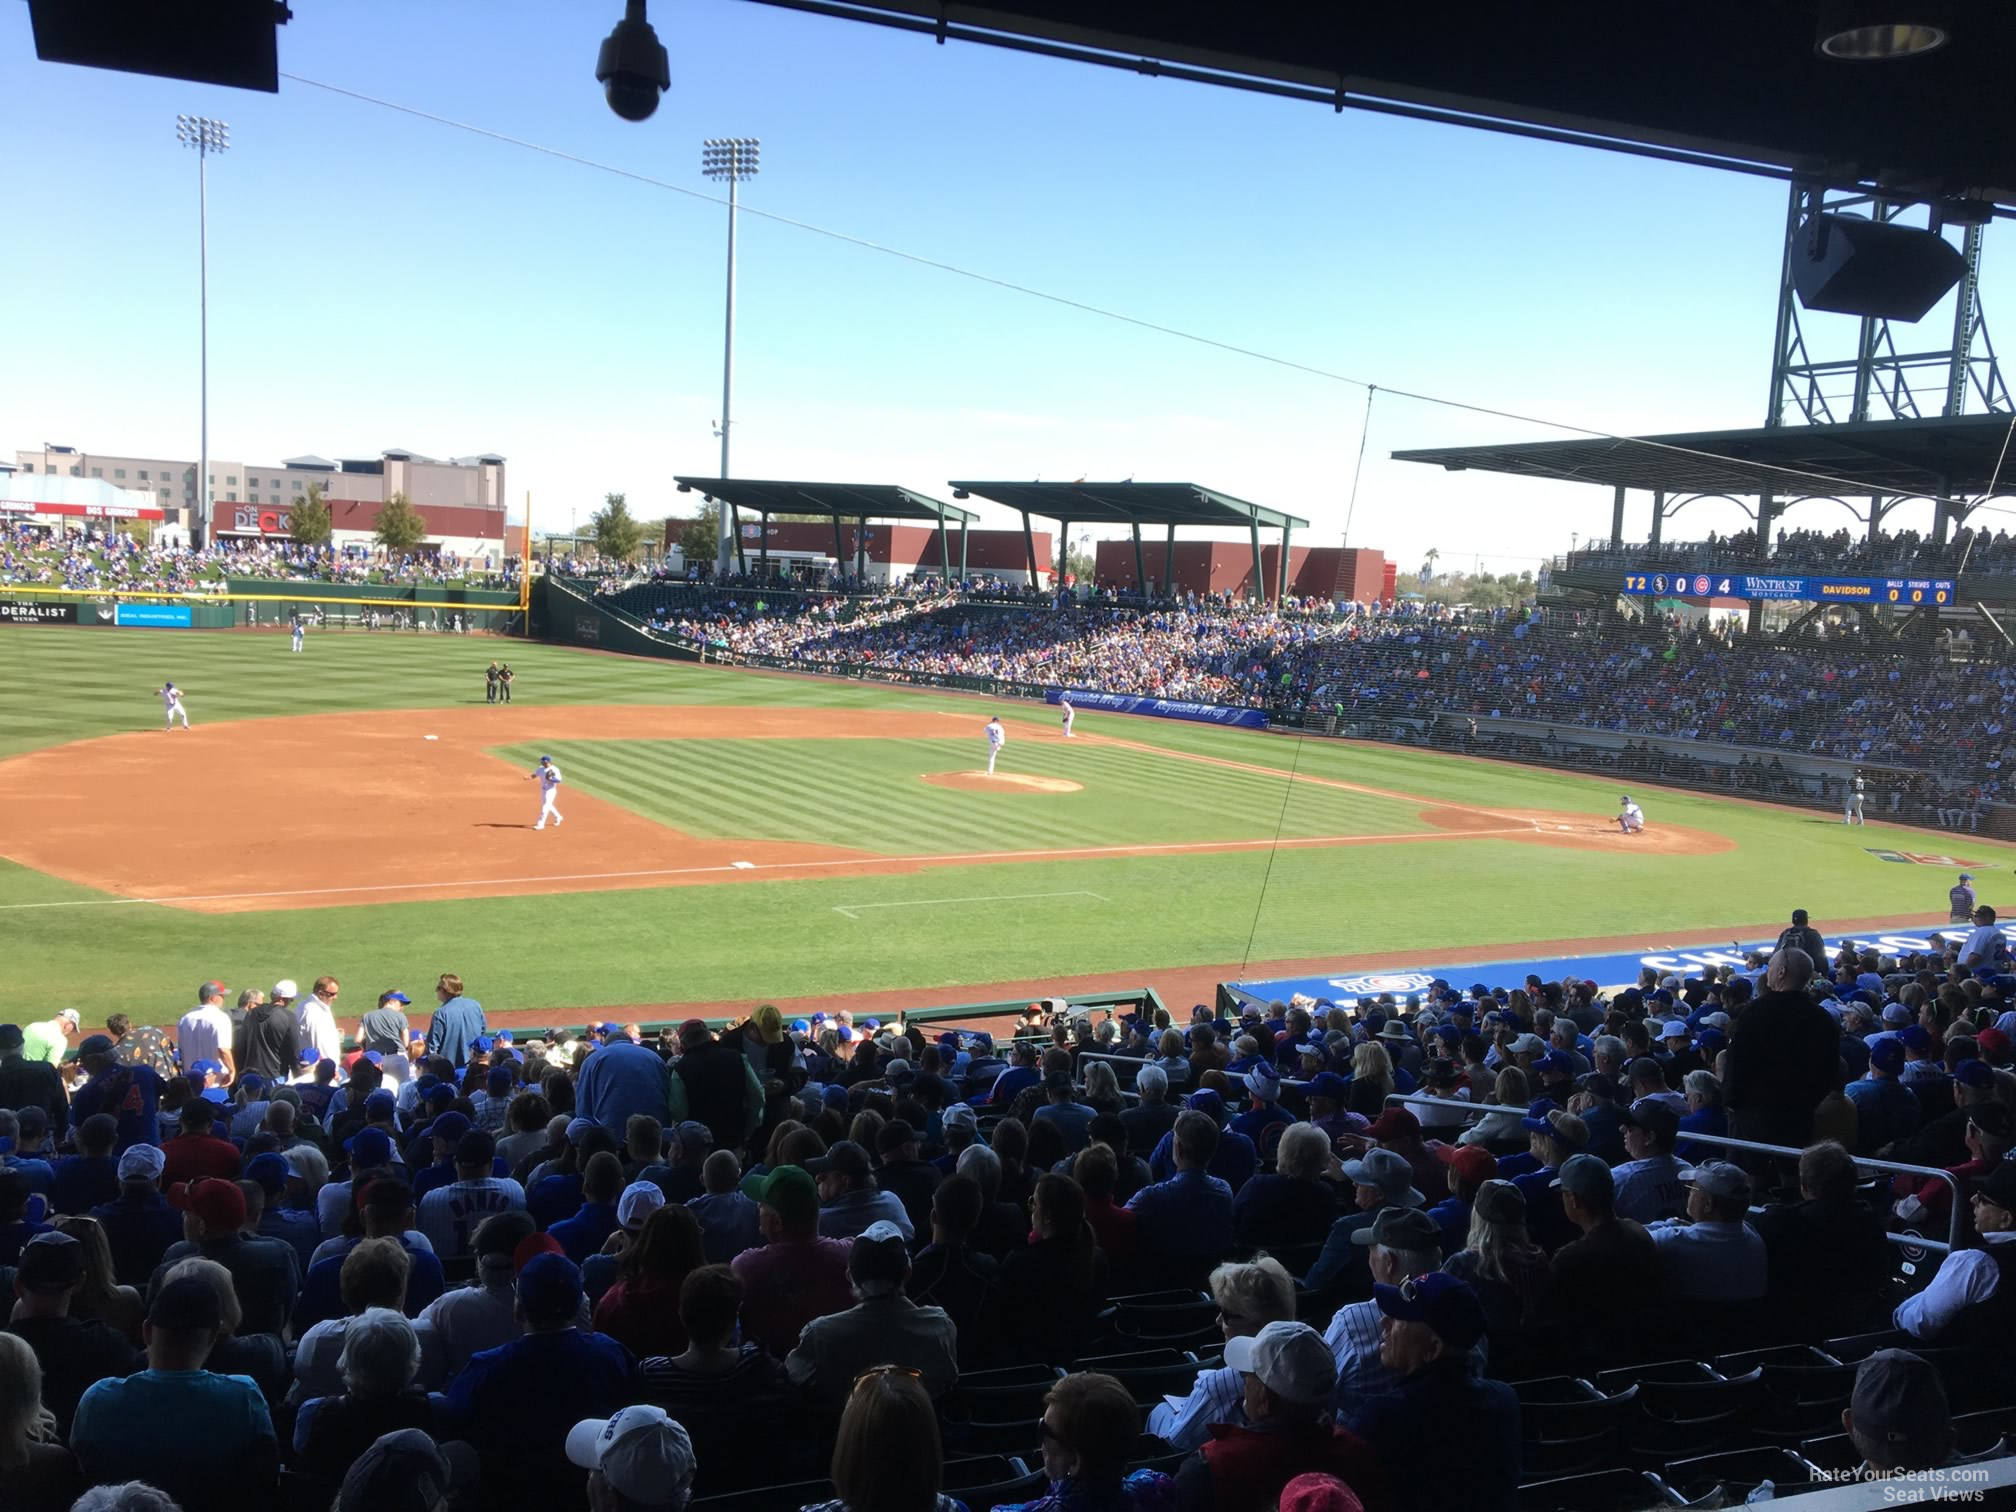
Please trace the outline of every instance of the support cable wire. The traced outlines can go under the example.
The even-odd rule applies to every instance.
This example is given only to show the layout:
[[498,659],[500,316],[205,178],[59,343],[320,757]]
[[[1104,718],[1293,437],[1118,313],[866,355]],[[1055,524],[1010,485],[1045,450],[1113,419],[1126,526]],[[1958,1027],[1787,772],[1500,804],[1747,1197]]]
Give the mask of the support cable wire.
[[[740,213],[913,264],[1139,329],[1325,380],[1435,406],[1630,446],[1727,465],[1732,459],[1716,453],[1463,400],[1384,385],[1283,356],[1123,312],[756,207],[740,205]],[[280,77],[296,83],[680,195],[713,206],[726,207],[726,199],[630,169],[338,85],[283,71]],[[1892,492],[1890,484],[1750,460],[1746,465],[1758,471],[1857,493]]]

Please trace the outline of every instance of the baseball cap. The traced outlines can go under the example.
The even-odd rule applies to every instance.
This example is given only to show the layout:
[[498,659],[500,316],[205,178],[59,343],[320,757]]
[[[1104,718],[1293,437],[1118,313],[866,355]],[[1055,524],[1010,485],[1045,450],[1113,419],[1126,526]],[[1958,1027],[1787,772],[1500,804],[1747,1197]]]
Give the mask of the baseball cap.
[[274,984],[271,996],[277,998],[294,998],[299,996],[298,984],[292,979],[281,979]]
[[[1374,1284],[1375,1300],[1381,1313],[1398,1321],[1425,1323],[1441,1338],[1446,1348],[1453,1352],[1468,1351],[1485,1332],[1485,1318],[1476,1295],[1463,1281],[1439,1270],[1396,1286]],[[1231,1344],[1228,1340],[1227,1358],[1230,1363]]]
[[1272,1102],[1279,1095],[1281,1080],[1279,1073],[1271,1063],[1261,1062],[1245,1074],[1246,1090],[1259,1102]]
[[1224,1357],[1227,1367],[1257,1376],[1273,1394],[1298,1403],[1328,1403],[1336,1387],[1337,1365],[1329,1347],[1312,1327],[1298,1322],[1278,1321],[1268,1324],[1255,1335],[1227,1339]]
[[1926,1052],[1932,1048],[1931,1034],[1921,1024],[1911,1023],[1900,1029],[1897,1034],[1897,1041],[1908,1051]]
[[1578,1079],[1576,1085],[1578,1090],[1591,1095],[1603,1101],[1614,1103],[1618,1098],[1618,1089],[1614,1078],[1604,1073],[1592,1072]]
[[1700,1032],[1697,1043],[1699,1050],[1705,1055],[1710,1055],[1722,1049],[1727,1044],[1727,1036],[1721,1029],[1714,1027],[1704,1027]]
[[353,1169],[366,1169],[390,1164],[392,1156],[392,1141],[383,1129],[368,1127],[345,1141],[345,1148],[351,1156]]
[[1411,1184],[1412,1167],[1404,1157],[1390,1150],[1372,1148],[1361,1159],[1344,1163],[1343,1170],[1346,1178],[1355,1184],[1376,1187],[1388,1201],[1407,1206],[1420,1206],[1425,1199]]
[[283,1190],[287,1180],[299,1174],[291,1162],[281,1153],[269,1151],[256,1156],[244,1166],[243,1174],[245,1179],[255,1182],[269,1195]]
[[900,1230],[892,1222],[881,1220],[871,1225],[855,1238],[849,1253],[849,1275],[857,1282],[900,1281],[909,1262],[905,1240]]
[[641,1180],[632,1183],[624,1189],[617,1202],[617,1220],[622,1229],[633,1231],[641,1229],[651,1214],[666,1204],[664,1191],[652,1181]]
[[165,1283],[155,1294],[149,1305],[146,1321],[154,1329],[175,1332],[214,1331],[222,1326],[221,1298],[211,1282],[198,1276],[183,1276]]
[[62,1291],[81,1282],[84,1275],[83,1246],[69,1234],[51,1231],[35,1235],[20,1251],[16,1269],[16,1279],[25,1289],[39,1291]]
[[367,1119],[376,1120],[394,1116],[397,1111],[397,1095],[392,1091],[382,1088],[369,1094],[365,1099],[364,1108]]
[[565,1444],[568,1461],[583,1469],[601,1471],[610,1488],[632,1503],[642,1506],[682,1505],[695,1473],[694,1449],[686,1429],[657,1406],[639,1405],[626,1407],[608,1419],[591,1419],[577,1423],[568,1433]]
[[1890,1027],[1902,1027],[1912,1024],[1912,1013],[1901,1003],[1892,1002],[1885,1005],[1880,1016],[1884,1024]]
[[401,1004],[410,1004],[411,1000],[407,995],[400,991],[394,990],[389,990],[380,994],[379,1000],[381,1004],[395,1002]]
[[1377,1210],[1372,1223],[1351,1231],[1352,1243],[1363,1246],[1378,1245],[1394,1249],[1439,1249],[1441,1234],[1439,1227],[1423,1208],[1387,1206]]
[[1521,1120],[1522,1127],[1528,1132],[1541,1134],[1579,1149],[1588,1143],[1587,1127],[1578,1116],[1559,1109],[1553,1109],[1540,1117],[1528,1117]]
[[878,1152],[888,1155],[917,1140],[918,1134],[907,1121],[902,1119],[891,1119],[879,1132],[877,1138]]
[[1679,1116],[1669,1102],[1656,1098],[1641,1099],[1618,1112],[1618,1121],[1621,1126],[1640,1129],[1656,1137],[1670,1139],[1678,1132]]
[[194,1214],[209,1230],[235,1233],[243,1228],[247,1214],[244,1194],[233,1181],[216,1178],[205,1178],[189,1183],[178,1183],[167,1193],[170,1206],[178,1210]]
[[1510,1044],[1510,1052],[1514,1054],[1540,1054],[1547,1051],[1546,1043],[1537,1036],[1529,1032],[1517,1036]]
[[1483,1146],[1445,1145],[1435,1146],[1435,1152],[1442,1161],[1456,1171],[1460,1178],[1471,1185],[1476,1185],[1493,1177],[1496,1171],[1496,1161]]
[[77,1048],[80,1060],[91,1056],[111,1053],[114,1048],[114,1043],[108,1035],[100,1034],[93,1034],[82,1040]]
[[1871,1066],[1893,1075],[1901,1071],[1905,1059],[1903,1047],[1895,1038],[1880,1041],[1870,1046],[1869,1054]]
[[858,1181],[865,1181],[872,1176],[872,1166],[866,1151],[860,1144],[847,1140],[840,1140],[831,1145],[826,1153],[807,1162],[805,1169],[814,1176],[835,1173],[846,1175]]
[[1938,1371],[1922,1357],[1902,1349],[1879,1350],[1866,1358],[1857,1370],[1849,1410],[1855,1432],[1886,1447],[1885,1462],[1907,1469],[1930,1469],[1944,1464],[1953,1452],[1952,1421],[1944,1385]]
[[566,1125],[565,1134],[567,1141],[572,1145],[580,1145],[587,1135],[600,1126],[593,1120],[576,1116]]
[[13,1049],[21,1047],[24,1042],[24,1034],[20,1026],[13,1024],[0,1024],[0,1049]]
[[1185,1099],[1185,1107],[1189,1110],[1202,1112],[1212,1117],[1214,1121],[1222,1123],[1224,1118],[1224,1106],[1223,1099],[1217,1091],[1207,1088],[1192,1093]]
[[1539,1057],[1533,1062],[1533,1068],[1536,1072],[1572,1075],[1574,1070],[1574,1063],[1566,1053],[1555,1049]]
[[209,1058],[200,1058],[191,1062],[187,1069],[192,1074],[198,1077],[220,1074],[223,1070],[222,1062]]
[[527,1317],[535,1321],[572,1317],[580,1306],[582,1291],[580,1270],[564,1254],[548,1252],[535,1255],[519,1271],[516,1282],[516,1298]]
[[1986,1177],[1978,1181],[1975,1186],[1976,1195],[2011,1213],[2016,1215],[2016,1161],[2005,1160],[1996,1163],[1995,1169]]
[[946,1128],[960,1128],[977,1130],[977,1114],[969,1103],[954,1103],[945,1109],[941,1118],[941,1125]]
[[439,1445],[424,1431],[404,1428],[379,1437],[350,1463],[332,1512],[431,1512],[452,1492],[474,1484],[478,1473],[476,1454],[466,1443],[455,1441]]
[[1708,1161],[1695,1167],[1683,1177],[1715,1198],[1723,1200],[1749,1200],[1752,1193],[1750,1177],[1739,1167],[1727,1161]]
[[154,1180],[159,1177],[165,1168],[165,1154],[159,1147],[149,1144],[136,1144],[129,1147],[120,1157],[117,1170],[120,1181]]
[[1349,1081],[1335,1071],[1325,1071],[1320,1073],[1307,1084],[1306,1092],[1310,1096],[1341,1102],[1349,1097]]
[[1998,1102],[1990,1101],[1971,1106],[1968,1110],[1968,1121],[1992,1138],[2008,1138],[2016,1129],[2016,1114],[2007,1106]]
[[1526,1202],[1523,1192],[1511,1182],[1500,1179],[1491,1179],[1482,1184],[1475,1199],[1475,1211],[1491,1222],[1524,1222],[1526,1217]]
[[764,1178],[756,1195],[759,1201],[775,1209],[786,1221],[800,1220],[817,1213],[818,1197],[813,1177],[804,1168],[785,1164],[768,1173]]
[[1691,1037],[1689,1029],[1685,1021],[1678,1018],[1668,1018],[1659,1028],[1658,1038],[1664,1039],[1677,1038],[1687,1039]]
[[1614,1180],[1609,1166],[1597,1155],[1577,1154],[1564,1161],[1550,1187],[1561,1189],[1579,1198],[1608,1201],[1614,1198]]
[[1986,1062],[1975,1057],[1961,1062],[1953,1071],[1953,1079],[1960,1085],[1975,1089],[1991,1087],[1995,1084],[1994,1069]]
[[1410,1109],[1395,1106],[1387,1108],[1374,1120],[1364,1132],[1367,1138],[1381,1141],[1408,1136],[1420,1136],[1421,1126],[1418,1118]]
[[467,1115],[451,1110],[436,1117],[428,1128],[431,1137],[453,1143],[471,1131],[472,1125]]
[[197,993],[199,1001],[212,996],[221,996],[229,992],[228,986],[220,980],[211,979],[200,984]]

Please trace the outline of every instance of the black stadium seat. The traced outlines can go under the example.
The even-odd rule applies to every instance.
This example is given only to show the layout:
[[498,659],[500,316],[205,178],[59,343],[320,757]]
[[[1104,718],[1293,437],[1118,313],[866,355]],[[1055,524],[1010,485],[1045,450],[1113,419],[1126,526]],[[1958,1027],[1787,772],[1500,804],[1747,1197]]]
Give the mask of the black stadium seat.
[[1637,1424],[1639,1387],[1635,1384],[1616,1394],[1607,1397],[1586,1381],[1563,1375],[1512,1384],[1520,1402],[1522,1431],[1521,1478],[1530,1482],[1570,1476],[1615,1464],[1624,1434]]
[[743,1491],[696,1499],[688,1503],[688,1512],[795,1512],[806,1505],[832,1499],[836,1494],[830,1480],[816,1480],[765,1486]]
[[990,1370],[963,1372],[941,1404],[941,1415],[949,1421],[1003,1422],[1041,1415],[1044,1397],[1062,1374],[1056,1368],[1040,1365],[1021,1365]]
[[1823,1433],[1839,1421],[1840,1411],[1852,1393],[1857,1366],[1840,1361],[1811,1346],[1793,1345],[1718,1356],[1713,1363],[1716,1370],[1727,1377],[1742,1374],[1753,1368],[1762,1368],[1766,1410],[1757,1425],[1758,1436],[1789,1447],[1814,1434]]
[[1193,1387],[1196,1377],[1205,1366],[1194,1353],[1168,1348],[1155,1348],[1128,1353],[1086,1357],[1075,1362],[1073,1371],[1090,1371],[1111,1375],[1130,1391],[1137,1403],[1150,1407],[1167,1394],[1187,1395]]
[[1615,1469],[1522,1485],[1517,1494],[1519,1512],[1645,1512],[1649,1509],[1674,1505],[1657,1474],[1627,1469]]
[[1595,1380],[1598,1388],[1609,1394],[1638,1383],[1641,1418],[1628,1443],[1632,1461],[1647,1467],[1739,1445],[1752,1431],[1762,1396],[1762,1367],[1758,1365],[1742,1376],[1726,1377],[1696,1360],[1677,1360],[1604,1372]]
[[1661,1475],[1667,1486],[1692,1505],[1720,1490],[1724,1505],[1739,1506],[1763,1481],[1771,1481],[1778,1493],[1812,1484],[1817,1470],[1798,1454],[1779,1446],[1726,1451],[1667,1463]]

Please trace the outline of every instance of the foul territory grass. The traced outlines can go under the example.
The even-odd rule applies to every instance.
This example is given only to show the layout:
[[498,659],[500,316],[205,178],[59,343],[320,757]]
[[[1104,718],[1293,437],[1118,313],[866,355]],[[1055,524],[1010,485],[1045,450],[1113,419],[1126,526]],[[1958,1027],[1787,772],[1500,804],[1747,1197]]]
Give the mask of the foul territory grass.
[[[1586,852],[1487,838],[1305,849],[951,865],[898,875],[211,915],[115,901],[0,860],[0,1021],[65,1003],[171,1020],[205,976],[246,984],[332,972],[345,979],[350,1007],[395,984],[421,998],[436,972],[456,969],[491,1008],[545,1010],[777,997],[969,984],[1170,967],[1408,950],[1425,963],[1452,949],[1615,934],[1668,945],[1776,919],[1797,904],[1828,920],[1937,913],[1950,879],[1937,869],[1880,863],[1865,848],[1948,851],[1988,863],[1982,894],[1992,904],[2012,848],[1973,837],[1937,835],[1650,789],[1638,794],[1652,820],[1729,836],[1739,849],[1701,858]],[[1410,835],[1426,803],[1611,814],[1620,784],[1386,747],[1260,735],[1113,716],[1080,715],[1079,732],[1129,741],[1129,748],[1010,742],[1006,765],[1083,783],[1084,792],[1052,797],[957,792],[925,786],[919,775],[980,765],[979,726],[990,711],[1025,720],[1048,716],[1028,705],[612,657],[515,642],[388,633],[313,634],[298,658],[279,634],[12,628],[0,632],[0,755],[158,724],[162,679],[182,684],[197,722],[478,702],[485,664],[500,655],[516,668],[521,702],[943,709],[973,718],[973,740],[562,742],[554,752],[576,785],[692,834],[809,840],[895,855],[1327,834]],[[285,815],[275,815],[274,874],[290,875],[314,860],[289,848]],[[1290,772],[1418,798],[1378,796],[1289,781]],[[34,802],[34,793],[8,788],[8,805]]]

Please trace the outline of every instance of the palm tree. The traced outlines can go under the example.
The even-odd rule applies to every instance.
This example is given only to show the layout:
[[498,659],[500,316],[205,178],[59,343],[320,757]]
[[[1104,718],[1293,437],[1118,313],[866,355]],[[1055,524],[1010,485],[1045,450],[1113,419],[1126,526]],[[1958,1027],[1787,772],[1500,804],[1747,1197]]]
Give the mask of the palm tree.
[[1439,549],[1431,546],[1425,553],[1424,563],[1419,576],[1424,582],[1432,580],[1434,573],[1434,567],[1440,555]]

